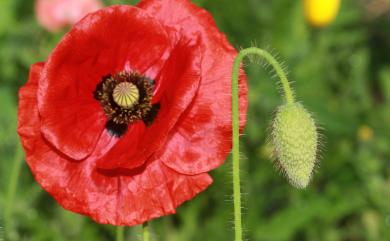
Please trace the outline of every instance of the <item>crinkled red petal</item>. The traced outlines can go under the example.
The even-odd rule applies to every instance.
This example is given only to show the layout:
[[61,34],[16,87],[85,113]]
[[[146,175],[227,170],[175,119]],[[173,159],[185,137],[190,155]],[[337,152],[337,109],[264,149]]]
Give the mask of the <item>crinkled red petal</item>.
[[87,159],[81,162],[76,162],[59,152],[42,137],[40,130],[40,123],[37,105],[37,94],[39,75],[44,70],[43,63],[32,65],[28,83],[20,89],[19,96],[18,125],[18,132],[21,138],[23,146],[26,152],[26,160],[38,183],[48,192],[66,209],[89,216],[97,222],[102,223],[109,223],[115,225],[137,225],[154,218],[176,212],[175,208],[183,202],[194,197],[198,193],[204,190],[212,181],[208,174],[190,175],[183,175],[163,165],[159,159],[153,159],[142,167],[129,172],[119,170],[105,173],[97,170],[94,163],[96,158],[102,155],[106,146],[110,146],[112,138],[104,134],[100,139],[96,149]]
[[206,173],[195,175],[183,175],[168,167],[158,160],[150,162],[141,175],[120,176],[120,180],[121,192],[118,209],[122,211],[118,215],[118,223],[126,223],[126,220],[133,220],[130,225],[142,223],[152,218],[175,213],[175,208],[187,200],[191,198],[208,187],[212,182],[211,177]]
[[100,104],[93,97],[93,93],[98,83],[108,74],[113,74],[125,70],[146,73],[153,79],[157,74],[155,64],[163,61],[170,49],[171,43],[165,30],[159,23],[143,11],[137,8],[129,6],[113,6],[88,15],[71,29],[57,46],[49,57],[44,68],[39,85],[38,103],[41,120],[41,130],[47,140],[61,152],[70,157],[77,160],[83,159],[93,152],[106,123],[106,117]]
[[[200,35],[200,45],[202,57],[201,69],[202,71],[199,89],[195,98],[182,116],[172,131],[166,145],[159,151],[158,155],[166,165],[181,173],[194,174],[206,172],[222,164],[231,150],[232,143],[231,110],[231,74],[233,61],[237,53],[227,40],[225,36],[218,30],[214,21],[209,13],[186,0],[168,0],[164,1],[146,0],[141,2],[137,6],[144,9],[158,20],[166,27],[176,29],[172,33],[180,33],[189,39],[196,34]],[[247,84],[245,76],[242,70],[239,81],[240,109],[240,130],[244,127],[246,119],[247,101]]]

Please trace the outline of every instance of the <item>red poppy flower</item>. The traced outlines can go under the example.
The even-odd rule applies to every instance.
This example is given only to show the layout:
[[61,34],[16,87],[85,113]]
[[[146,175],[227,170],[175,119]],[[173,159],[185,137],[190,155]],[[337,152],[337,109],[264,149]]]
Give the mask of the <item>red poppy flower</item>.
[[[32,66],[28,83],[20,89],[18,131],[26,153],[26,159],[38,183],[66,209],[89,216],[97,222],[118,225],[136,225],[159,216],[175,213],[176,207],[205,189],[213,181],[207,173],[223,163],[231,148],[231,69],[236,52],[217,28],[209,13],[187,1],[181,0],[158,1],[151,0],[141,2],[137,7],[125,6],[113,6],[88,15],[71,29],[53,51],[45,63],[38,63]],[[241,129],[244,125],[247,102],[247,87],[243,73],[240,81]]]

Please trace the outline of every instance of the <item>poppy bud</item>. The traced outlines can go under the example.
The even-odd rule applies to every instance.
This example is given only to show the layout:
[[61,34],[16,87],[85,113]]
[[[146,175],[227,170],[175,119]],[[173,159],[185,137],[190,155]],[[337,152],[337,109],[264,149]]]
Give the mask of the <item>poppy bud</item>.
[[271,124],[272,130],[271,138],[274,146],[274,152],[277,164],[286,175],[292,185],[298,188],[303,188],[307,186],[310,180],[316,160],[318,137],[316,125],[310,114],[300,103],[288,103],[279,107],[274,118],[272,125]]

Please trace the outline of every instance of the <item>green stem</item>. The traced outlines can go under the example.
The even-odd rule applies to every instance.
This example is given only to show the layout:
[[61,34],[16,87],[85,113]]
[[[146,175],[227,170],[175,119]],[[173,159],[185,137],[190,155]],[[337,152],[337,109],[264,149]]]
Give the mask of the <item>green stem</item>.
[[124,237],[125,231],[125,227],[121,226],[117,226],[116,229],[116,241],[124,241],[125,239],[125,235]]
[[240,65],[244,58],[249,55],[257,55],[263,58],[268,62],[269,62],[276,72],[282,84],[285,98],[287,103],[294,103],[294,98],[293,93],[289,85],[286,75],[280,65],[274,57],[266,51],[255,47],[251,47],[246,49],[241,50],[235,59],[233,64],[232,77],[232,124],[233,130],[232,134],[233,146],[232,152],[233,178],[233,190],[234,212],[235,241],[243,241],[242,228],[241,201],[240,172],[239,147],[239,88],[238,84]]
[[17,143],[15,147],[15,152],[13,161],[13,165],[11,171],[9,180],[8,185],[7,195],[4,210],[4,216],[5,232],[7,238],[11,232],[13,226],[12,219],[13,209],[14,199],[16,192],[16,188],[17,190],[19,176],[23,161],[23,152],[21,147],[19,143]]
[[149,241],[149,236],[150,238],[149,231],[148,222],[145,222],[142,227],[143,231],[143,241]]

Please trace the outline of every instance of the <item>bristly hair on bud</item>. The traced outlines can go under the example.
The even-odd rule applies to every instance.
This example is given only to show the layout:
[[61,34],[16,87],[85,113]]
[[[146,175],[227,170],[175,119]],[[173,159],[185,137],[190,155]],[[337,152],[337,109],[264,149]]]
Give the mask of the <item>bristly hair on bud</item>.
[[270,138],[274,148],[275,162],[279,168],[286,176],[291,184],[298,188],[305,188],[311,180],[312,174],[315,167],[319,148],[319,136],[316,125],[310,113],[299,103],[293,102],[295,103],[287,103],[279,107],[276,112],[271,127],[271,134]]

